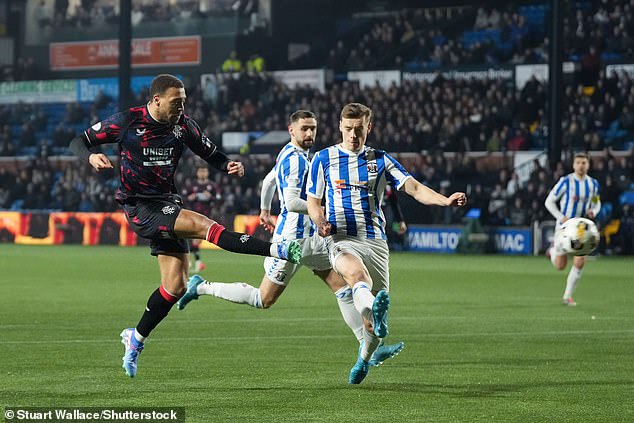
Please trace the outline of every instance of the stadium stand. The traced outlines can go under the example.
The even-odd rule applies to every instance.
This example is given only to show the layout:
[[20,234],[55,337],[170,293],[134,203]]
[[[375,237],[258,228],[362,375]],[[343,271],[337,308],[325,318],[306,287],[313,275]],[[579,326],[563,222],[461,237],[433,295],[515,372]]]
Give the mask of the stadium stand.
[[[548,132],[546,96],[547,84],[534,77],[519,89],[513,80],[496,77],[481,79],[453,79],[442,76],[443,67],[545,63],[548,44],[544,31],[548,8],[540,4],[513,5],[497,8],[466,6],[403,10],[347,19],[325,49],[316,47],[300,63],[333,69],[337,75],[350,71],[395,68],[404,72],[438,70],[432,79],[403,79],[399,85],[363,87],[357,82],[335,77],[324,92],[305,86],[291,88],[266,73],[215,74],[217,95],[212,101],[205,97],[203,87],[196,83],[189,87],[187,113],[199,122],[209,136],[220,143],[224,132],[284,130],[288,114],[299,107],[315,111],[320,121],[317,149],[337,140],[338,109],[349,100],[360,101],[373,106],[376,125],[369,144],[397,153],[416,178],[444,193],[466,185],[486,225],[520,225],[550,219],[542,204],[548,189],[570,167],[569,156],[553,171],[535,162],[529,177],[520,179],[512,165],[515,151],[544,151]],[[613,219],[630,216],[634,200],[632,150],[634,146],[634,87],[631,74],[625,71],[606,71],[605,64],[617,60],[632,60],[632,2],[607,0],[567,2],[566,55],[580,70],[566,81],[563,120],[563,148],[566,154],[578,150],[592,151],[592,175],[598,178],[604,191],[604,209],[598,221],[605,226]],[[96,175],[86,166],[76,166],[66,147],[73,135],[118,110],[114,100],[101,95],[92,103],[0,104],[0,209],[50,209],[70,211],[116,211],[112,196],[117,183],[117,171]],[[215,174],[216,183],[223,188],[223,201],[217,203],[214,213],[257,213],[259,182],[273,165],[274,154],[241,156],[249,171],[242,181]],[[44,72],[36,68],[32,59],[26,58],[2,70],[3,81],[44,78]],[[118,13],[110,1],[90,3],[100,13],[69,12],[41,25],[66,25],[70,20]],[[410,222],[457,223],[463,216],[433,210],[427,215],[406,216]],[[191,181],[197,161],[189,155],[178,178],[177,185],[184,190]],[[230,2],[214,2],[219,9],[194,13],[229,13]],[[189,11],[193,4],[181,2],[168,7]],[[151,14],[144,3],[139,10],[145,20]],[[146,95],[140,93],[137,99],[142,104]],[[114,145],[104,152],[114,155]]]

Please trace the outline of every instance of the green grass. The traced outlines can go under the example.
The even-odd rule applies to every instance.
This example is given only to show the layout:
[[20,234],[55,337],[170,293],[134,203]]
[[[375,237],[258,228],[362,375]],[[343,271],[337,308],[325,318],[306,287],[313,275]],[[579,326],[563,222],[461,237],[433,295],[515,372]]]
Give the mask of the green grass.
[[[390,339],[406,341],[406,349],[396,358],[373,370],[359,387],[347,385],[348,372],[356,357],[357,343],[340,317],[334,297],[322,283],[302,269],[273,309],[262,311],[203,297],[183,312],[175,311],[155,330],[141,357],[138,378],[128,380],[120,366],[123,349],[118,336],[122,328],[136,324],[150,292],[160,284],[158,267],[146,248],[85,247],[35,247],[0,245],[0,406],[184,406],[188,422],[615,422],[634,422],[634,259],[602,257],[588,264],[575,297],[579,305],[570,309],[559,304],[567,273],[557,273],[545,258],[522,257],[392,254]],[[262,272],[261,258],[204,251],[207,268],[203,275],[212,280],[260,282]]]

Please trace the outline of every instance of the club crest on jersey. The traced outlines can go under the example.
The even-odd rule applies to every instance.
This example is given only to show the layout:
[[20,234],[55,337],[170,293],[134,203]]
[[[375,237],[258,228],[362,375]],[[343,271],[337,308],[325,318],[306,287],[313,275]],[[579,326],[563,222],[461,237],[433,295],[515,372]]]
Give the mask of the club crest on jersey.
[[136,135],[139,136],[144,136],[147,130],[145,127],[143,130],[142,130],[138,128],[136,130]]
[[177,125],[178,126],[174,126],[173,131],[172,131],[174,135],[177,139],[180,139],[182,136],[183,131],[182,127]]
[[165,215],[170,215],[174,213],[176,209],[176,207],[174,206],[166,206],[162,208],[162,213]]
[[378,166],[376,162],[368,162],[367,165],[367,169],[369,173],[378,173]]

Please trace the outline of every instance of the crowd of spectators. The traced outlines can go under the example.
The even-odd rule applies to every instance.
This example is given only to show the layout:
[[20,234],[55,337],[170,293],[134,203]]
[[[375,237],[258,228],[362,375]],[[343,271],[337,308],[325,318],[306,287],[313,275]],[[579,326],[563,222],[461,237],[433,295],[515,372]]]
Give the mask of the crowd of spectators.
[[337,71],[350,70],[364,70],[382,68],[404,68],[410,70],[430,69],[445,66],[508,63],[520,63],[536,60],[542,62],[546,58],[547,40],[544,35],[545,24],[529,27],[524,16],[519,13],[517,5],[510,5],[500,9],[487,10],[470,6],[417,9],[408,9],[396,12],[391,16],[372,19],[365,24],[355,28],[334,43],[326,58],[320,58],[327,66]]
[[[480,209],[483,223],[490,225],[520,225],[550,219],[542,204],[547,192],[559,176],[570,171],[569,163],[559,163],[554,172],[536,163],[528,181],[521,182],[508,160],[484,169],[470,152],[502,152],[509,158],[517,150],[545,150],[548,131],[546,85],[533,77],[519,90],[512,79],[452,79],[438,72],[432,81],[404,80],[389,87],[361,87],[358,82],[335,80],[322,92],[308,86],[290,87],[253,67],[245,71],[216,74],[207,84],[188,87],[187,113],[220,145],[223,133],[231,131],[254,132],[285,129],[288,115],[298,108],[314,110],[320,121],[317,150],[337,141],[340,106],[353,100],[371,105],[375,113],[370,145],[403,155],[404,162],[416,178],[442,192],[468,189],[472,206]],[[519,6],[514,4],[496,8],[465,6],[405,10],[371,19],[337,39],[327,57],[308,58],[336,71],[390,68],[417,70],[460,65],[546,62],[549,39],[544,35],[546,6]],[[628,72],[606,74],[602,62],[620,58],[633,59],[633,3],[625,0],[589,0],[565,3],[566,57],[581,64],[579,74],[564,85],[563,151],[629,149],[631,154],[614,157],[608,153],[593,161],[590,174],[599,179],[606,208],[602,223],[619,217],[632,222],[632,211],[627,204],[621,207],[618,197],[634,180],[631,148],[634,144],[634,84]],[[116,172],[96,174],[86,165],[75,166],[73,160],[56,156],[68,154],[67,143],[79,131],[111,113],[115,103],[101,97],[92,104],[42,105],[30,104],[0,105],[0,156],[31,156],[14,167],[0,165],[0,208],[81,211],[113,211],[117,208],[112,196],[118,182]],[[243,180],[211,173],[222,198],[214,204],[213,214],[258,213],[259,182],[273,165],[274,155],[243,155],[249,171]],[[157,1],[134,2],[133,22],[172,20],[249,10],[251,1]],[[89,25],[114,19],[119,4],[110,0],[54,0],[55,14],[42,14],[41,26]],[[462,214],[428,208],[407,218],[418,223],[460,223]],[[33,59],[20,59],[15,66],[2,68],[2,80],[39,79]],[[198,162],[193,156],[186,156],[176,183],[186,192]],[[61,116],[51,113],[51,107],[63,108]],[[137,102],[146,101],[142,91]],[[42,0],[43,8],[51,2]]]
[[[257,11],[257,1],[253,0],[171,0],[167,1],[155,0],[134,0],[132,8],[131,20],[134,27],[146,22],[177,22],[197,18],[233,16],[237,13],[246,16]],[[119,14],[119,0],[41,0],[35,10],[34,18],[42,28],[88,28],[93,26],[114,25],[118,24]]]
[[[394,11],[388,16],[381,14],[372,18],[362,16],[355,25],[340,24],[344,28],[323,55],[320,48],[313,46],[313,53],[290,62],[288,66],[326,66],[336,71],[384,69],[424,70],[447,66],[534,63],[547,63],[549,40],[547,33],[549,15],[549,4],[545,3],[512,3],[490,7],[473,5],[426,8],[416,8]],[[630,60],[634,58],[634,6],[627,0],[564,1],[564,29],[566,59],[579,63],[590,72],[602,61]]]
[[[292,88],[264,73],[219,74],[204,88],[200,84],[188,90],[187,113],[196,120],[211,138],[220,142],[223,133],[229,131],[264,131],[284,129],[288,115],[298,108],[309,109],[316,113],[321,123],[320,145],[328,144],[337,137],[338,112],[343,104],[353,100],[371,105],[375,113],[374,138],[377,146],[394,152],[445,151],[498,151],[541,150],[545,149],[548,130],[546,102],[546,86],[533,76],[521,90],[515,88],[514,81],[502,79],[447,79],[439,73],[433,81],[404,80],[399,86],[362,88],[354,81],[335,82],[324,92],[306,86]],[[605,74],[602,70],[594,87],[570,84],[564,87],[563,149],[595,151],[606,148],[625,149],[634,142],[634,84],[627,72]],[[46,152],[37,151],[37,155],[60,154],[78,127],[82,129],[99,121],[103,104],[66,104],[63,120],[52,122],[41,105],[23,104],[0,107],[0,157],[32,153],[34,148],[44,148]]]
[[[300,107],[314,111],[322,124],[320,138],[326,144],[336,137],[339,110],[343,104],[353,100],[371,105],[375,112],[375,138],[378,146],[392,151],[409,152],[438,149],[445,151],[492,151],[544,149],[548,130],[546,100],[546,86],[534,77],[520,90],[515,88],[514,81],[499,79],[471,80],[456,80],[448,79],[439,74],[434,81],[404,80],[399,86],[362,88],[356,82],[348,81],[334,83],[323,93],[308,87],[290,88],[265,74],[251,75],[243,74],[237,77],[226,75],[217,77],[212,101],[204,101],[202,90],[193,90],[193,99],[189,111],[216,140],[226,131],[262,131],[285,128],[287,116]],[[606,147],[625,147],[627,142],[634,139],[634,83],[627,73],[605,75],[601,71],[595,87],[589,90],[573,83],[566,85],[562,126],[564,131],[563,148],[600,150]]]
[[603,54],[605,60],[619,60],[626,59],[631,61],[634,57],[634,5],[631,1],[617,0],[592,0],[594,1],[564,2],[569,7],[564,13],[565,54],[571,60],[587,62],[586,65],[596,65],[597,58],[590,54],[589,46],[594,48],[594,54]]
[[[512,155],[478,156],[467,154],[444,154],[438,152],[427,155],[404,154],[396,156],[415,178],[445,195],[459,189],[468,192],[470,208],[480,209],[482,224],[496,226],[527,226],[536,221],[553,220],[543,205],[548,192],[559,178],[571,171],[570,155],[552,171],[536,159],[532,164],[529,177],[522,181],[512,166]],[[15,162],[15,167],[0,166],[0,209],[50,209],[68,211],[114,211],[119,208],[113,198],[118,182],[118,170],[96,174],[87,163],[79,163],[74,159],[37,158],[30,161]],[[245,162],[247,170],[245,177],[240,179],[212,170],[211,178],[219,193],[212,203],[212,216],[225,216],[235,214],[258,214],[260,184],[274,163],[274,155],[245,155],[239,158]],[[633,206],[619,202],[621,194],[629,189],[634,179],[634,154],[616,155],[607,150],[593,155],[590,173],[601,184],[602,213],[596,218],[602,228],[612,220],[630,216]],[[439,224],[462,224],[465,211],[419,207],[406,195],[400,195],[406,221],[410,223]],[[204,162],[189,152],[182,160],[176,182],[181,194],[186,194],[195,180],[195,168]]]

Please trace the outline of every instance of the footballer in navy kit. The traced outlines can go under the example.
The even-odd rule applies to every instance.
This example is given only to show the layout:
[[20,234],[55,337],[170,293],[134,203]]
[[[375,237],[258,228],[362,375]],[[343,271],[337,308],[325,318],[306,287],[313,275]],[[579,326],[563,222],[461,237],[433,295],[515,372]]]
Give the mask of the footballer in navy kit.
[[120,184],[115,198],[121,204],[131,228],[139,235],[150,240],[151,254],[157,256],[162,283],[150,296],[143,314],[136,328],[123,329],[121,336],[125,349],[123,367],[127,375],[132,377],[136,376],[138,357],[150,332],[162,321],[186,290],[189,251],[187,239],[205,239],[228,251],[274,257],[296,262],[301,258],[301,247],[293,242],[269,243],[247,235],[229,231],[208,217],[184,208],[174,183],[174,174],[180,158],[186,147],[217,169],[239,177],[245,175],[242,162],[232,161],[205,136],[196,122],[184,114],[186,95],[183,83],[172,75],[162,74],[153,79],[150,89],[149,103],[113,115],[94,125],[72,140],[70,146],[71,150],[98,171],[114,167],[108,157],[95,149],[101,144],[118,143],[120,150]]
[[[212,205],[219,201],[222,197],[222,191],[214,182],[209,179],[209,170],[207,164],[196,167],[196,179],[191,183],[182,191],[182,195],[185,200],[187,207],[203,215],[208,216],[212,216]],[[201,240],[191,240],[191,253],[193,257],[192,263],[190,263],[196,273],[205,269],[206,265],[202,262],[200,252],[200,246]]]

